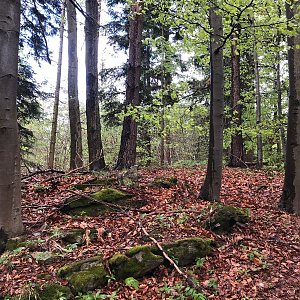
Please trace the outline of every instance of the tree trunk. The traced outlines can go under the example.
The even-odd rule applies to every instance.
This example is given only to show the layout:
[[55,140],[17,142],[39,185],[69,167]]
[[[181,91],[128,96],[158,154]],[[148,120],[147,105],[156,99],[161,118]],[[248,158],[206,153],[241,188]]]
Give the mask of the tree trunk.
[[[126,92],[125,107],[125,112],[129,106],[138,106],[140,103],[139,88],[141,72],[141,59],[142,37],[143,18],[143,14],[140,13],[142,9],[142,2],[135,0],[133,0],[131,7],[131,15],[129,21],[129,55]],[[131,115],[124,117],[120,148],[116,166],[117,169],[129,168],[136,164],[136,154],[137,132],[137,123]]]
[[54,166],[55,148],[56,143],[57,129],[58,112],[59,104],[59,99],[61,80],[62,59],[63,49],[63,38],[64,34],[65,16],[65,0],[63,0],[61,6],[62,11],[61,14],[60,32],[59,35],[59,51],[57,67],[57,73],[56,82],[53,111],[52,120],[52,124],[50,142],[49,156],[48,163],[48,167],[53,170]]
[[240,54],[238,49],[237,44],[239,37],[239,32],[234,35],[235,39],[232,41],[231,50],[231,113],[232,111],[231,120],[231,126],[234,126],[234,132],[231,138],[231,145],[229,165],[231,167],[245,167],[244,158],[243,139],[241,130],[242,120],[242,109],[240,101],[241,101],[241,92],[240,69]]
[[199,198],[211,201],[219,201],[219,197],[220,193],[222,176],[222,165],[223,143],[223,128],[224,106],[224,81],[223,58],[223,49],[219,47],[222,42],[221,38],[223,33],[222,17],[215,12],[216,8],[210,8],[210,25],[213,31],[211,38],[210,45],[211,76],[211,90],[210,113],[209,147],[208,161],[206,177],[203,185],[200,191]]
[[0,176],[0,242],[5,243],[4,238],[7,236],[14,236],[22,233],[23,229],[21,218],[21,192],[20,169],[20,151],[18,130],[17,121],[16,98],[17,94],[17,75],[18,53],[20,22],[20,0],[8,1],[0,0],[0,84]]
[[67,3],[67,10],[68,32],[68,96],[69,112],[70,134],[70,170],[75,169],[83,166],[82,151],[82,137],[80,116],[80,112],[78,94],[78,68],[77,45],[77,27],[76,10],[73,4],[68,0]]
[[[255,89],[256,109],[256,116],[257,136],[257,168],[259,169],[263,167],[263,157],[262,140],[262,136],[260,127],[261,125],[261,103],[260,82],[260,76],[259,71],[258,56],[256,48],[257,48],[255,33],[254,34],[254,40],[253,49],[254,49],[253,53],[254,63],[255,83]],[[254,31],[254,26],[253,28],[253,33]]]
[[90,168],[92,170],[100,170],[105,168],[105,164],[103,148],[101,136],[101,130],[99,106],[98,89],[98,46],[99,34],[98,30],[99,12],[99,6],[97,0],[86,0],[86,11],[87,15],[85,25],[86,47],[86,106],[87,128],[88,147]]
[[[287,136],[286,153],[285,176],[282,197],[281,195],[280,206],[283,210],[300,215],[300,48],[299,50],[300,42],[300,35],[298,32],[295,37],[288,37],[288,57],[289,79],[289,100],[288,123]],[[300,5],[300,1],[294,2],[292,8],[288,3],[286,6],[287,20],[294,19],[295,14],[299,14]],[[298,21],[297,20],[299,26],[299,19]]]

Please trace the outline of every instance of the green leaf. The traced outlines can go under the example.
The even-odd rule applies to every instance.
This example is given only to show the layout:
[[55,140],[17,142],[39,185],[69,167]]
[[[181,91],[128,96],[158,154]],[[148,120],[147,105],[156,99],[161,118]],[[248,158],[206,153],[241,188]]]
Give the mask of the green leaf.
[[124,280],[124,281],[126,285],[132,287],[137,290],[138,290],[139,286],[139,281],[132,277],[129,277]]

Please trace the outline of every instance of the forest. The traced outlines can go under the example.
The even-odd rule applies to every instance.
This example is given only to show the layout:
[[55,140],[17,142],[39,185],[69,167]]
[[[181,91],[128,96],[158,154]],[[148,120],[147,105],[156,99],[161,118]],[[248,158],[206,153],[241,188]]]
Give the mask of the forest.
[[[10,300],[187,299],[240,299],[244,300],[275,299],[300,299],[300,0],[160,0],[0,0],[0,272],[0,300]],[[55,78],[55,84],[50,83],[51,77]]]

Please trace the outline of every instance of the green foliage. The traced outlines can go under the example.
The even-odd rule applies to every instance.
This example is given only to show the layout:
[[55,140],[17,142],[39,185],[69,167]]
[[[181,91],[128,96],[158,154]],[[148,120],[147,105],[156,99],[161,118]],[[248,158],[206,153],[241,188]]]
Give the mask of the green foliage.
[[124,280],[125,285],[132,287],[137,290],[139,289],[139,281],[137,280],[133,277],[129,277]]

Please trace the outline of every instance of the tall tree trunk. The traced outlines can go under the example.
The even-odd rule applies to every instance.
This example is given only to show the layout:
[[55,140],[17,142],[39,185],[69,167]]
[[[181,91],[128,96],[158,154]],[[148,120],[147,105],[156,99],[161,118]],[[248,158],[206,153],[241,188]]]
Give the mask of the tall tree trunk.
[[257,168],[260,168],[259,169],[263,167],[263,151],[262,144],[261,123],[261,101],[260,84],[259,63],[258,55],[257,50],[257,44],[254,29],[254,20],[252,24],[253,26],[254,39],[253,48],[254,69],[255,79],[255,88],[256,110],[256,124],[258,132],[257,133]]
[[[142,1],[133,0],[131,7],[131,15],[129,21],[129,55],[126,93],[125,106],[125,110],[130,106],[138,106],[140,103],[139,89],[141,72],[141,58],[143,17],[142,11]],[[124,117],[120,148],[116,166],[117,169],[128,168],[136,164],[136,159],[137,128],[137,123],[131,115]]]
[[99,6],[97,0],[86,0],[86,11],[87,15],[85,25],[86,47],[86,106],[87,128],[88,147],[90,168],[92,170],[100,170],[105,168],[105,164],[103,148],[101,136],[101,130],[99,106],[98,89],[98,47],[99,33],[98,29],[99,15]]
[[61,14],[60,32],[59,35],[59,51],[57,67],[57,71],[56,84],[54,98],[54,102],[52,120],[52,124],[50,142],[49,156],[48,165],[49,168],[52,169],[54,168],[54,164],[55,150],[57,131],[58,114],[59,102],[59,97],[60,93],[61,77],[62,62],[63,46],[64,29],[65,21],[65,0],[63,0],[61,6],[62,11]]
[[78,94],[78,68],[77,45],[77,25],[76,10],[73,4],[68,0],[67,1],[67,10],[68,32],[68,96],[69,112],[70,134],[70,169],[75,169],[83,166],[82,151],[82,136],[81,127],[80,112]]
[[0,94],[0,187],[0,243],[5,244],[5,237],[17,235],[23,232],[23,227],[21,217],[21,192],[20,169],[20,151],[17,118],[16,102],[17,90],[17,75],[18,55],[20,20],[20,0],[10,1],[1,0],[0,3]]
[[242,120],[242,107],[240,102],[241,100],[241,91],[240,68],[240,52],[237,45],[239,38],[240,34],[238,31],[234,36],[231,46],[231,81],[231,113],[232,111],[231,119],[231,126],[235,126],[235,130],[231,138],[231,145],[229,165],[231,167],[245,167],[244,158],[244,154],[243,139],[241,130]]
[[[280,206],[283,210],[300,215],[300,48],[299,50],[300,42],[300,34],[298,33],[293,37],[288,37],[288,57],[289,79],[289,100],[288,123],[287,136],[286,153],[285,176],[282,197],[281,195]],[[300,12],[300,1],[293,2],[293,7],[286,3],[287,20],[294,19],[294,16]],[[299,20],[297,20],[298,24],[299,26]]]
[[[284,127],[282,123],[283,119],[282,108],[282,94],[281,75],[281,74],[280,53],[279,52],[277,57],[276,74],[276,81],[277,99],[277,117],[279,121],[280,125],[280,135],[281,147],[284,160],[285,162],[286,160],[286,143],[285,132]],[[280,38],[278,36],[278,47],[280,43]]]
[[219,201],[219,197],[220,193],[222,176],[222,165],[223,143],[223,128],[224,106],[224,81],[223,58],[223,49],[219,47],[222,42],[221,38],[223,34],[222,16],[215,13],[216,8],[210,8],[210,25],[213,31],[211,38],[210,45],[211,76],[211,90],[210,113],[209,147],[207,171],[204,183],[200,191],[199,198],[211,201]]

